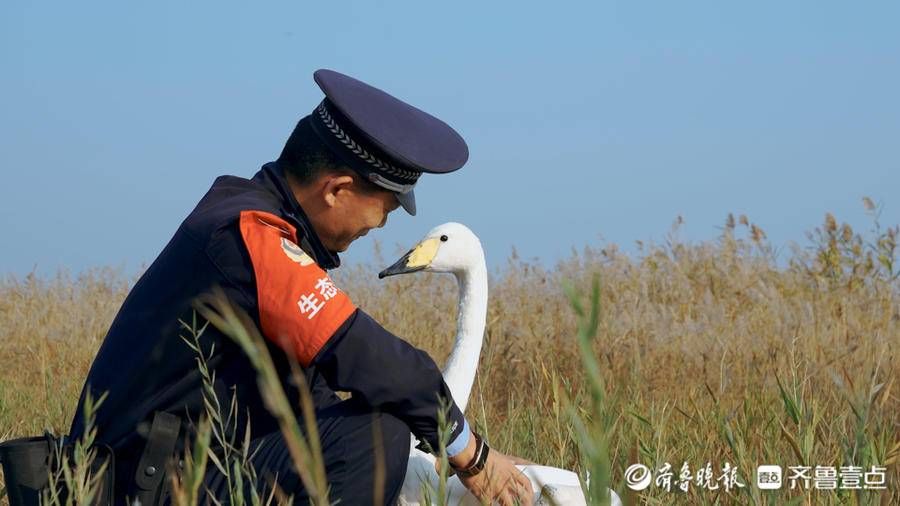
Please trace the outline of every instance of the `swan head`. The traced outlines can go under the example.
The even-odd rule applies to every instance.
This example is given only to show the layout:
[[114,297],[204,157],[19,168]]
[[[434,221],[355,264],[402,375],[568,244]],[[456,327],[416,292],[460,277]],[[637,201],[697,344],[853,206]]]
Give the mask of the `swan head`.
[[422,240],[395,263],[379,273],[379,278],[418,271],[435,272],[446,272],[459,274],[484,262],[483,252],[480,241],[474,233],[466,226],[458,223],[450,222],[438,226],[429,231]]

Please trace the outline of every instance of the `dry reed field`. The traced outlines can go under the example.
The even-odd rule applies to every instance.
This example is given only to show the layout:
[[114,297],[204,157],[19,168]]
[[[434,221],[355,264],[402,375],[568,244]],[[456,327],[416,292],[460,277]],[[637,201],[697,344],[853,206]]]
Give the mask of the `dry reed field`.
[[[585,247],[552,267],[513,256],[491,273],[488,324],[479,372],[467,414],[495,448],[539,463],[582,470],[591,458],[578,426],[588,420],[594,442],[608,449],[610,482],[628,504],[900,504],[900,388],[896,384],[900,340],[899,267],[895,262],[897,228],[880,226],[875,205],[864,200],[873,218],[872,229],[860,234],[830,216],[793,250],[775,255],[762,230],[743,217],[728,218],[717,241],[685,244],[673,233],[663,245],[642,245],[638,254],[625,256],[615,246]],[[132,280],[110,270],[92,270],[75,277],[63,274],[50,278],[8,276],[0,282],[0,439],[41,433],[47,427],[64,434],[90,363]],[[456,283],[447,275],[421,274],[378,280],[374,274],[394,259],[376,250],[373,264],[340,269],[333,275],[353,300],[391,330],[428,351],[442,365],[455,333]],[[590,344],[602,381],[593,393],[577,340],[579,320],[562,286],[567,280],[585,303],[595,276],[599,281],[599,320]],[[830,491],[828,469],[887,467],[885,490],[851,489],[841,480]],[[672,467],[671,491],[656,479],[641,493],[626,488],[624,472],[632,464],[646,464],[657,478],[667,462]],[[785,467],[784,487],[768,492],[756,486],[756,468],[763,463]],[[788,466],[809,466],[810,483],[787,483]],[[735,468],[739,487],[715,481],[726,464]],[[701,487],[696,478],[709,462],[713,481]],[[678,481],[685,464],[692,476],[685,492]]]

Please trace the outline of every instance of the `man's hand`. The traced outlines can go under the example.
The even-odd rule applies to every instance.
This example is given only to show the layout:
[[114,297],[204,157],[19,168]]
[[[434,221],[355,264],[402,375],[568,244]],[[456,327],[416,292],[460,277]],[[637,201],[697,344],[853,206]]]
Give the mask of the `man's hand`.
[[475,476],[463,477],[459,478],[463,485],[477,498],[482,501],[496,501],[502,506],[511,506],[520,505],[531,506],[535,495],[530,481],[516,466],[514,462],[510,457],[491,448],[484,470]]
[[[484,469],[475,476],[459,477],[462,484],[480,501],[497,502],[502,506],[513,506],[517,504],[531,506],[535,495],[530,480],[517,468],[515,464],[530,464],[531,462],[515,457],[505,455],[496,450],[491,448],[488,454]],[[451,459],[451,463],[458,466],[465,465],[474,457],[475,447],[475,438],[471,436],[468,447],[460,454]],[[436,470],[440,473],[439,460],[435,464]]]

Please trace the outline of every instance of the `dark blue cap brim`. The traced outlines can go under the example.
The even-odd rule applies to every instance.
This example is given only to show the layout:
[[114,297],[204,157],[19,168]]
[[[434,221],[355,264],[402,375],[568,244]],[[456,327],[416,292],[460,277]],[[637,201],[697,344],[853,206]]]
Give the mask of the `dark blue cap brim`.
[[416,216],[416,204],[415,199],[414,190],[410,190],[409,192],[405,193],[395,193],[396,196],[402,207],[412,216]]

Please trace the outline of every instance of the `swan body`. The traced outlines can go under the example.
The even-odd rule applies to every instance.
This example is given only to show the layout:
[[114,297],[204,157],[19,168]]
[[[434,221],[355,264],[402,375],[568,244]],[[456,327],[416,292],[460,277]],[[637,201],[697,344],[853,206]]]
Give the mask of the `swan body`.
[[[476,235],[464,225],[452,222],[435,227],[411,250],[397,262],[380,273],[379,277],[418,271],[452,273],[457,279],[459,294],[457,333],[453,349],[442,372],[453,397],[461,411],[465,412],[475,378],[485,330],[488,299],[487,269],[482,246]],[[578,475],[571,471],[540,465],[517,465],[531,481],[535,504],[586,505]],[[407,472],[398,501],[402,506],[417,506],[423,503],[423,490],[427,485],[434,493],[438,490],[439,478],[435,468],[435,457],[416,448],[417,442],[414,437],[411,443]],[[479,505],[479,501],[469,492],[456,476],[450,476],[447,481],[448,505]],[[612,506],[621,506],[621,502],[616,494],[610,490]]]

